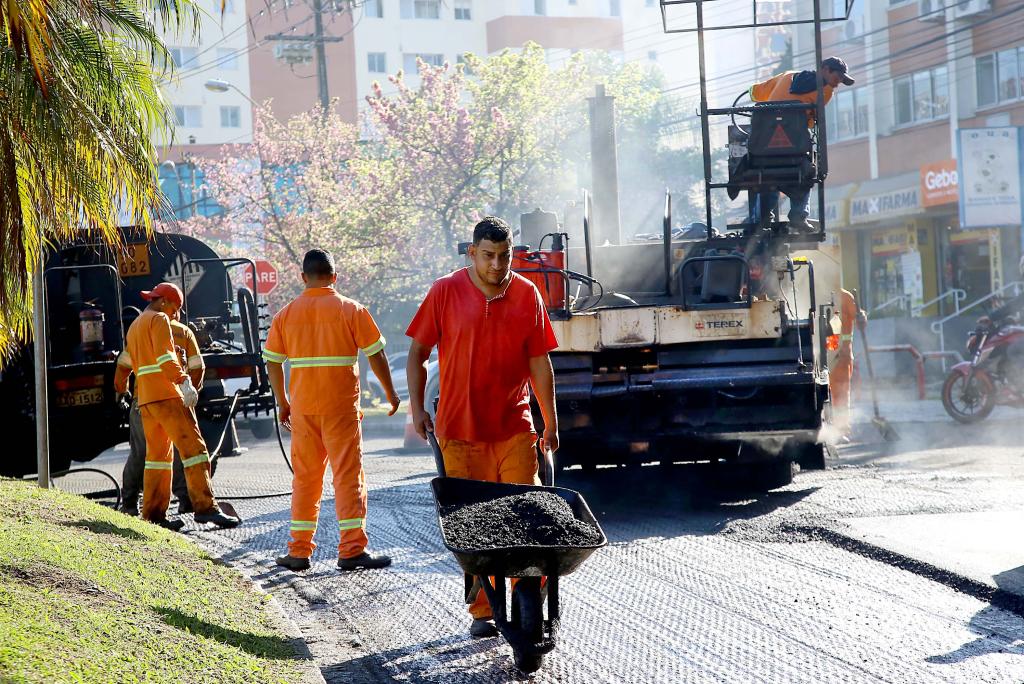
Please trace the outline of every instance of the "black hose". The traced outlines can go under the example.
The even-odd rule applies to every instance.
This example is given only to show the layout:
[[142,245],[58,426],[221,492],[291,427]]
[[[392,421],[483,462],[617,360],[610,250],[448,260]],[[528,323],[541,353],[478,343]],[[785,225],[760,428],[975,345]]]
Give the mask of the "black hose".
[[[84,472],[89,472],[99,474],[110,480],[114,487],[113,491],[116,497],[114,508],[119,510],[122,500],[121,489],[120,485],[114,477],[105,471],[93,468],[72,468],[52,473],[50,474],[51,485],[53,478],[61,477],[70,474]],[[106,494],[106,491],[89,494],[83,494],[87,498],[100,498]],[[28,476],[21,478],[25,481],[30,481],[38,479],[37,475],[32,476]]]

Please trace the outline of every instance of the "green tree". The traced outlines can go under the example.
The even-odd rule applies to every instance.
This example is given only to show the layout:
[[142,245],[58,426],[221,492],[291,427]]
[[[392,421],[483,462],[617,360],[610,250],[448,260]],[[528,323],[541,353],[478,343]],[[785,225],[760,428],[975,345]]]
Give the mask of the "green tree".
[[118,215],[123,212],[132,223],[150,227],[153,214],[165,208],[154,169],[154,136],[169,129],[169,114],[158,83],[170,75],[171,62],[157,26],[183,31],[197,31],[199,16],[193,0],[9,0],[0,4],[0,274],[0,356],[6,356],[30,331],[29,275],[41,248],[83,235],[119,248]]

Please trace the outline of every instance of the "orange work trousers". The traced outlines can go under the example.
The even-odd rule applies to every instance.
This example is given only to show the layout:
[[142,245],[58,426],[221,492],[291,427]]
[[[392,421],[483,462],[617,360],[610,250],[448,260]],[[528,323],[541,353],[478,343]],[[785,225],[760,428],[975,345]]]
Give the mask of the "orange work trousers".
[[[537,435],[526,431],[502,442],[470,442],[446,439],[439,440],[447,476],[486,481],[519,484],[541,484],[538,476]],[[469,612],[476,619],[488,619],[492,617],[492,609],[482,588],[469,606]],[[493,587],[494,580],[492,576],[491,581]]]
[[189,497],[197,514],[211,511],[215,506],[210,477],[210,461],[207,447],[201,435],[194,412],[185,406],[181,398],[171,398],[142,405],[140,411],[146,442],[146,455],[143,484],[142,518],[151,521],[165,518],[170,498],[173,456],[172,445],[178,449],[183,466]]
[[323,480],[328,462],[331,467],[336,509],[340,533],[338,552],[339,558],[350,558],[362,554],[368,543],[365,527],[367,504],[367,493],[362,462],[361,425],[356,413],[340,415],[291,415],[292,435],[291,446],[293,477],[289,554],[294,557],[309,558],[316,546],[314,541],[323,489]]
[[849,432],[851,425],[851,383],[853,368],[852,360],[848,355],[845,359],[841,357],[829,371],[829,380],[833,417],[833,424],[844,434]]

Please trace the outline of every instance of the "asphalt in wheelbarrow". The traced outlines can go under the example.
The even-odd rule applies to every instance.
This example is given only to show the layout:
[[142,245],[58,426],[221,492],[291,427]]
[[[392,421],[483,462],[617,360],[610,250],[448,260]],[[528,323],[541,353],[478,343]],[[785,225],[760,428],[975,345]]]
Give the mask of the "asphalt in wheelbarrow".
[[562,547],[585,547],[602,544],[603,536],[599,529],[589,522],[577,518],[571,506],[560,496],[552,492],[530,491],[475,503],[447,506],[442,508],[441,515],[448,543],[457,548],[481,550],[515,547],[541,546]]

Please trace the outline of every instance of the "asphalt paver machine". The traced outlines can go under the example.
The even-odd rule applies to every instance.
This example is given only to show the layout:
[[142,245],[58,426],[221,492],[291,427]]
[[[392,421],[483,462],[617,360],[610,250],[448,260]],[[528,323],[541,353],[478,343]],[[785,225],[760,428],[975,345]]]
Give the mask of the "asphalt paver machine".
[[[793,1],[793,16],[779,15],[777,2],[713,0],[661,0],[666,32],[696,32],[699,58],[706,215],[698,237],[673,225],[671,195],[665,195],[661,240],[615,244],[594,224],[591,207],[602,200],[598,193],[583,200],[582,241],[560,232],[554,215],[541,212],[523,215],[514,268],[537,284],[547,304],[560,345],[552,354],[561,436],[559,467],[581,465],[585,472],[599,467],[706,462],[737,470],[754,488],[769,489],[790,483],[795,461],[805,468],[823,468],[828,448],[821,432],[829,411],[827,347],[835,341],[830,304],[818,302],[838,292],[839,282],[815,278],[813,256],[827,235],[823,218],[797,228],[767,212],[757,220],[714,226],[712,193],[752,196],[797,186],[817,193],[817,217],[825,217],[824,182],[828,168],[824,106],[820,92],[816,105],[790,102],[709,107],[704,40],[708,31],[807,24],[813,29],[817,64],[821,62],[821,24],[847,18],[853,1],[823,17],[820,0]],[[713,124],[729,126],[728,178],[716,179],[711,148]]]

